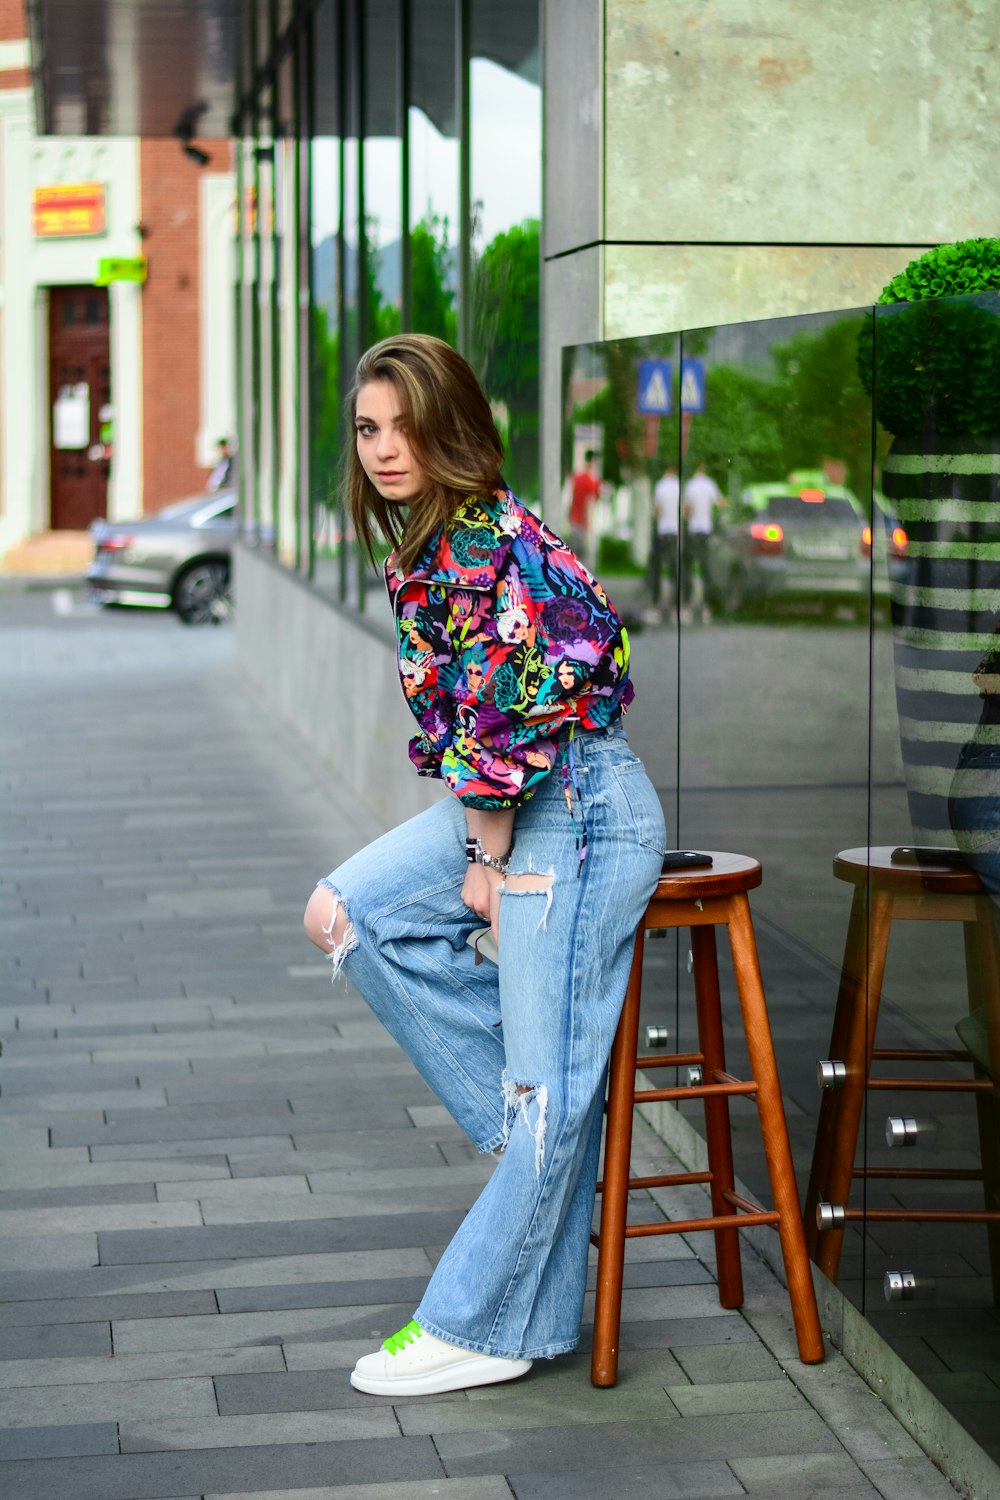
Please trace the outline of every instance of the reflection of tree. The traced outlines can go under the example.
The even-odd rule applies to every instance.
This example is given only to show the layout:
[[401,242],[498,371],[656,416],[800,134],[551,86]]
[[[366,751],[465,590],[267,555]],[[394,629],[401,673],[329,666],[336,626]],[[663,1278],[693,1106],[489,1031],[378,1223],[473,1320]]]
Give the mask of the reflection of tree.
[[365,222],[365,273],[367,325],[368,333],[365,343],[373,343],[399,332],[401,327],[400,305],[386,298],[380,285],[378,276],[380,261],[378,242],[378,220],[370,215]]
[[[710,351],[695,348],[692,335],[684,334],[685,355],[706,358],[706,408],[691,420],[688,466],[703,460],[720,482],[729,473],[737,485],[783,478],[795,469],[818,468],[826,457],[839,458],[847,463],[849,482],[863,488],[870,470],[871,418],[870,401],[859,383],[856,367],[857,318],[845,318],[829,324],[818,333],[804,332],[771,347],[772,371],[764,375],[739,362],[713,363]],[[678,459],[680,444],[676,350],[651,341],[630,340],[603,346],[608,385],[573,412],[574,423],[597,422],[604,426],[604,477],[617,483],[622,465],[636,465],[642,452],[642,420],[635,412],[637,361],[646,355],[671,359],[674,365],[674,413],[660,421],[656,467]]]
[[452,252],[448,240],[449,220],[429,213],[413,227],[410,236],[410,269],[413,330],[433,335],[454,346],[456,341],[457,325],[451,263]]
[[537,494],[538,476],[539,296],[540,221],[532,219],[499,234],[486,246],[474,266],[472,292],[473,318],[473,359],[491,402],[504,404],[507,411],[508,478],[513,487],[530,498]]
[[325,308],[315,305],[313,312],[312,368],[310,386],[312,405],[312,456],[311,469],[313,498],[322,503],[331,504],[334,496],[340,445],[339,340],[335,329],[331,330]]

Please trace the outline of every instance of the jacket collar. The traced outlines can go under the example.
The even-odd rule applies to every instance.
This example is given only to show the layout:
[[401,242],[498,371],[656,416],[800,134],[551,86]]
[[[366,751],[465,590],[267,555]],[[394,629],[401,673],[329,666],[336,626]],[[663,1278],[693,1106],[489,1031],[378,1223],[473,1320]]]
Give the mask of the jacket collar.
[[472,497],[460,506],[449,525],[437,533],[414,568],[401,579],[391,555],[386,567],[394,572],[399,582],[420,581],[455,588],[490,591],[495,587],[498,572],[513,535],[520,531],[523,514],[522,507],[508,489],[487,497]]

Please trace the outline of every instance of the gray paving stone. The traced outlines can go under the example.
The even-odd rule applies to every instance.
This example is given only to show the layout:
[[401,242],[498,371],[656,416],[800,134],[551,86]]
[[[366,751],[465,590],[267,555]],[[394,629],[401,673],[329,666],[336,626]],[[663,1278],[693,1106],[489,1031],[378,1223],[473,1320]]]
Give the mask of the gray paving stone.
[[779,1452],[770,1457],[735,1454],[728,1459],[731,1469],[754,1500],[800,1500],[807,1495],[818,1500],[847,1500],[856,1495],[861,1500],[877,1500],[877,1492],[847,1455],[817,1452],[796,1454]]
[[24,1209],[131,1203],[148,1203],[157,1201],[155,1188],[151,1180],[145,1183],[123,1184],[97,1184],[72,1187],[0,1190],[0,1212]]
[[114,1323],[115,1351],[123,1354],[233,1346],[242,1342],[259,1342],[270,1337],[286,1342],[314,1341],[325,1336],[340,1338],[363,1337],[376,1342],[389,1336],[412,1316],[412,1303],[389,1303],[369,1307],[325,1308],[165,1319],[119,1320]]
[[218,1309],[215,1296],[211,1291],[198,1292],[180,1292],[125,1294],[76,1298],[64,1297],[56,1300],[9,1302],[0,1307],[0,1327],[7,1328],[57,1323],[61,1324],[94,1322],[120,1318],[167,1318],[217,1313]]
[[292,1372],[270,1375],[234,1375],[217,1377],[215,1383],[219,1414],[224,1417],[260,1413],[276,1413],[288,1411],[318,1411],[356,1406],[369,1400],[350,1387],[345,1369],[333,1371],[312,1371]]
[[174,1181],[157,1184],[157,1197],[160,1202],[182,1201],[196,1199],[200,1201],[210,1200],[214,1203],[222,1203],[232,1200],[238,1203],[257,1202],[274,1202],[276,1198],[312,1198],[306,1176],[283,1175],[258,1183],[249,1179],[217,1179],[210,1181]]
[[360,1184],[354,1193],[323,1194],[315,1193],[276,1198],[267,1194],[246,1193],[242,1199],[210,1196],[201,1201],[201,1214],[207,1226],[226,1225],[276,1224],[289,1220],[314,1220],[331,1219],[352,1221],[359,1216],[405,1216],[409,1218],[425,1209],[430,1200],[439,1211],[470,1208],[482,1190],[483,1183],[465,1184],[444,1184],[432,1193],[424,1189],[365,1192]]
[[661,1432],[654,1424],[622,1422],[564,1428],[491,1430],[443,1434],[435,1438],[436,1447],[448,1472],[459,1476],[514,1468],[529,1470],[587,1470],[593,1465],[634,1465],[728,1458],[733,1452],[747,1455],[841,1453],[836,1438],[814,1412],[777,1412],[764,1424],[756,1414],[735,1414],[723,1420],[713,1417],[695,1417],[670,1420]]
[[[405,1491],[399,1484],[345,1485],[325,1486],[318,1488],[256,1492],[253,1500],[511,1500],[511,1489],[505,1477],[498,1476],[479,1476],[473,1481],[446,1479],[406,1482]],[[246,1496],[231,1494],[207,1494],[203,1500],[246,1500]]]
[[76,1425],[17,1426],[0,1431],[0,1460],[8,1461],[63,1458],[78,1456],[117,1454],[119,1450],[117,1428],[114,1422],[96,1422]]
[[680,1463],[665,1461],[652,1464],[625,1463],[611,1468],[588,1466],[584,1475],[576,1468],[560,1472],[524,1472],[516,1465],[509,1470],[509,1480],[517,1500],[584,1500],[644,1500],[713,1500],[744,1495],[745,1491],[728,1466],[721,1462],[702,1462]]
[[58,1236],[69,1235],[83,1231],[150,1230],[193,1227],[203,1223],[197,1204],[187,1202],[154,1204],[121,1204],[81,1206],[70,1208],[23,1210],[0,1214],[0,1236],[4,1239],[49,1235]]
[[112,1352],[110,1322],[32,1326],[6,1330],[3,1341],[4,1358],[12,1360],[104,1355],[109,1356]]
[[200,1376],[227,1375],[241,1373],[272,1373],[286,1370],[280,1345],[240,1349],[219,1349],[136,1355],[116,1355],[112,1358],[37,1359],[13,1361],[0,1365],[0,1388],[11,1389],[57,1385],[150,1381],[160,1382]]
[[397,1132],[389,1142],[376,1139],[366,1143],[363,1135],[344,1132],[333,1149],[306,1149],[258,1154],[251,1152],[231,1152],[233,1177],[266,1177],[291,1173],[337,1170],[403,1170],[407,1167],[437,1169],[443,1160],[438,1142],[419,1136],[411,1130]]
[[175,1260],[214,1259],[324,1253],[365,1247],[373,1249],[402,1249],[449,1241],[464,1216],[455,1212],[426,1213],[356,1218],[349,1221],[324,1220],[248,1226],[209,1226],[199,1229],[120,1232],[99,1235],[101,1263],[106,1265]]
[[[428,1273],[418,1276],[359,1281],[314,1282],[287,1286],[264,1286],[242,1289],[220,1290],[216,1295],[220,1313],[251,1312],[284,1309],[409,1302],[415,1307],[426,1288]],[[1000,1388],[996,1392],[1000,1400]]]
[[51,1163],[44,1156],[29,1163],[20,1162],[0,1168],[0,1191],[68,1190],[75,1192],[89,1191],[92,1184],[97,1191],[107,1187],[151,1184],[174,1180],[194,1181],[228,1179],[230,1175],[226,1156],[221,1155],[205,1158],[185,1158],[179,1161],[158,1161],[155,1168],[145,1164],[149,1159],[138,1162],[90,1163],[84,1148],[79,1148],[85,1155],[78,1161],[67,1162],[58,1158]]
[[781,1366],[763,1346],[754,1341],[738,1347],[722,1347],[715,1345],[676,1346],[676,1359],[694,1385],[721,1383],[728,1381],[741,1382],[758,1380],[770,1382],[779,1380],[783,1374]]
[[442,1465],[429,1438],[390,1438],[228,1449],[148,1453],[138,1455],[11,1462],[3,1475],[18,1500],[132,1500],[172,1493],[232,1493],[248,1497],[267,1490],[321,1486],[334,1476],[343,1484],[405,1483],[443,1477]]
[[153,1140],[127,1145],[97,1145],[92,1148],[91,1157],[96,1162],[167,1160],[188,1157],[203,1159],[229,1155],[245,1149],[251,1152],[278,1152],[291,1149],[292,1143],[289,1135],[260,1135],[235,1136],[222,1135],[195,1139],[164,1142]]
[[500,1399],[442,1403],[433,1399],[394,1403],[401,1431],[406,1435],[433,1434],[437,1442],[443,1434],[488,1430],[560,1429],[584,1424],[593,1425],[645,1420],[652,1427],[680,1420],[663,1389],[633,1385],[599,1390],[582,1380],[572,1387],[551,1388],[545,1380],[546,1370],[537,1375],[533,1373],[516,1383],[517,1390]]
[[[141,1421],[154,1411],[158,1419],[194,1420],[217,1416],[217,1409],[212,1380],[207,1376],[201,1379],[158,1379],[154,1381],[76,1382],[65,1385],[47,1385],[5,1390],[3,1401],[4,1423],[12,1427],[68,1423]],[[99,1451],[118,1451],[117,1439],[114,1448]]]
[[121,1453],[151,1452],[160,1450],[197,1449],[252,1447],[277,1444],[318,1443],[395,1438],[399,1431],[392,1408],[384,1403],[377,1407],[363,1405],[347,1411],[291,1412],[183,1420],[122,1420],[119,1424]]
[[806,1405],[805,1399],[790,1380],[779,1381],[758,1381],[721,1383],[712,1385],[685,1386],[669,1385],[666,1392],[682,1416],[724,1416],[742,1412],[768,1413],[773,1411],[803,1409]]
[[926,1456],[922,1455],[918,1458],[862,1462],[861,1467],[874,1486],[882,1500],[955,1500],[958,1492]]

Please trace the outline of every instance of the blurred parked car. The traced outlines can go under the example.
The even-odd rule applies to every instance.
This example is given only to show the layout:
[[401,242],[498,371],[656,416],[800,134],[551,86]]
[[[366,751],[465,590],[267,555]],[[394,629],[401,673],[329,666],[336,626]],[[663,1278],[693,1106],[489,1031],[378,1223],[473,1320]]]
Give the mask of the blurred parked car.
[[194,496],[141,519],[117,523],[98,520],[90,526],[96,552],[87,573],[93,598],[103,604],[124,604],[174,608],[185,624],[218,623],[231,617],[231,550],[238,528],[236,493],[224,489],[214,494]]
[[[729,523],[713,536],[708,556],[706,592],[713,609],[727,614],[770,601],[811,599],[834,604],[853,602],[859,615],[866,614],[871,580],[870,565],[872,530],[861,502],[846,487],[809,485],[796,488],[786,481],[749,486]],[[888,570],[875,569],[875,596],[887,597],[889,582],[906,564],[908,541],[904,530],[889,517],[885,518]]]

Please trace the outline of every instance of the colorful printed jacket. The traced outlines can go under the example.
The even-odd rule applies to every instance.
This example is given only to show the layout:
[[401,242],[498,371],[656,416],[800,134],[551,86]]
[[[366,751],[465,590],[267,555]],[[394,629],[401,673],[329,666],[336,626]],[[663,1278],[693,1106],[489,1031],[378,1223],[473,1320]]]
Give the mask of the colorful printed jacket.
[[635,693],[628,677],[628,635],[601,587],[568,547],[507,490],[463,505],[447,528],[433,538],[413,573],[402,577],[391,555],[386,565],[386,579],[397,628],[399,670],[405,697],[421,728],[408,750],[420,774],[441,778],[466,806],[485,810],[507,808],[528,799],[557,761],[559,731],[574,721],[583,729],[603,728],[627,707]]

